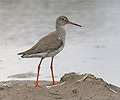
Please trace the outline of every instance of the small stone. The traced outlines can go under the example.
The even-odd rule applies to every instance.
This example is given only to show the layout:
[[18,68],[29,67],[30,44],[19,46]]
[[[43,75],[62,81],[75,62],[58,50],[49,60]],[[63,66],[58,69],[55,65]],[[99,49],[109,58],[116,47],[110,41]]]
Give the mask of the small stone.
[[0,90],[3,90],[5,88],[1,87],[0,86]]
[[73,92],[71,93],[77,93],[78,92],[77,89],[75,89],[71,91]]

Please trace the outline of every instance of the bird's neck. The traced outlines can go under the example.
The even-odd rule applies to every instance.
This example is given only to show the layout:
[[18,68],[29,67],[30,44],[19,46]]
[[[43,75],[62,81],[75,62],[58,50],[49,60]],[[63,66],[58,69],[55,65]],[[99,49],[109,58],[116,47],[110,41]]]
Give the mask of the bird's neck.
[[58,34],[58,38],[60,38],[63,42],[64,44],[65,42],[66,33],[65,30],[65,26],[56,25],[56,33]]
[[59,30],[60,29],[65,31],[65,26],[64,26],[57,24],[56,25],[56,30]]

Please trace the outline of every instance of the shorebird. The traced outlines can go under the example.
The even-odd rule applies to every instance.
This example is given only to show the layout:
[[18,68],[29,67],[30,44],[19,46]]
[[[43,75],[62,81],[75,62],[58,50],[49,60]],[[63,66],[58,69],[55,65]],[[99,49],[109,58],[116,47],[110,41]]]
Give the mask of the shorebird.
[[17,54],[19,55],[23,55],[20,57],[25,58],[31,58],[36,57],[41,58],[40,62],[38,66],[37,79],[35,83],[35,87],[37,87],[42,88],[42,87],[38,85],[39,72],[41,63],[42,63],[42,60],[47,57],[51,57],[51,67],[50,65],[52,76],[52,83],[50,84],[54,85],[58,83],[55,83],[54,79],[53,68],[53,58],[64,48],[65,44],[65,37],[66,35],[65,28],[64,28],[66,24],[70,24],[75,25],[81,27],[82,27],[82,26],[72,22],[68,20],[68,18],[64,16],[59,16],[56,21],[56,31],[53,32],[42,38],[31,48],[26,51],[19,53]]

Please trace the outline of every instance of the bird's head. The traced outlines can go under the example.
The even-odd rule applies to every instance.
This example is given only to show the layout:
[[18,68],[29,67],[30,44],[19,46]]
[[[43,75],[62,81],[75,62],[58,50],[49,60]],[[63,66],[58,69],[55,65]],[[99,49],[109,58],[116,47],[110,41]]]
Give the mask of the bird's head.
[[68,20],[68,18],[64,16],[59,16],[56,21],[56,24],[60,26],[65,26],[63,25],[70,24],[75,25],[81,27],[82,27],[82,26],[72,22]]

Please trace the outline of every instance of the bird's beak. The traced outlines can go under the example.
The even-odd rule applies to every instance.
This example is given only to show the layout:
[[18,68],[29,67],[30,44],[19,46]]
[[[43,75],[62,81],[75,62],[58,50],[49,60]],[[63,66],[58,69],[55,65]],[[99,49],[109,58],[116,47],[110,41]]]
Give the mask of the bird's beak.
[[75,25],[81,27],[82,27],[82,26],[72,22],[68,21],[67,25],[68,24],[70,24]]

